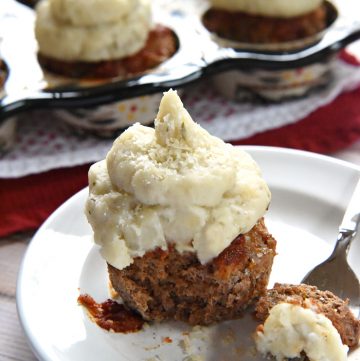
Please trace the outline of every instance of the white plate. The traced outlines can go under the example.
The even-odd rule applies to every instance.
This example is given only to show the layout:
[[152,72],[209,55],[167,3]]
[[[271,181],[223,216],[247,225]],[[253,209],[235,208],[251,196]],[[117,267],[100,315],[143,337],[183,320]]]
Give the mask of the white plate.
[[[188,355],[202,355],[204,360],[239,360],[248,361],[263,360],[255,352],[251,337],[256,324],[249,315],[240,320],[225,322],[217,326],[192,329],[180,323],[168,323],[151,326],[140,332],[126,335],[106,332],[90,321],[83,309],[76,304],[79,293],[88,293],[101,302],[109,297],[105,262],[100,258],[97,248],[92,244],[90,228],[83,214],[83,207],[88,192],[85,188],[65,203],[47,220],[34,237],[24,258],[18,279],[17,300],[19,317],[33,350],[40,360],[84,360],[88,361],[109,360],[185,360]],[[278,241],[278,251],[270,281],[298,283],[306,272],[329,255],[337,235],[337,228],[360,173],[360,168],[345,162],[307,152],[267,147],[243,147],[250,152],[259,164],[272,191],[272,202],[266,218],[268,227]],[[360,256],[360,240],[356,239],[352,246],[349,259],[355,271],[360,275],[360,263],[355,264],[355,258]],[[351,361],[360,360],[360,349],[348,356]],[[163,337],[170,337],[173,343],[166,343]]]

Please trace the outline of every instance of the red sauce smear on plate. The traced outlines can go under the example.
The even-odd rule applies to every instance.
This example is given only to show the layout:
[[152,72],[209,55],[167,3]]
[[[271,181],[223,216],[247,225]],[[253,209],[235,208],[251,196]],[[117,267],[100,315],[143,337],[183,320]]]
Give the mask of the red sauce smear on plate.
[[109,299],[102,303],[97,303],[89,294],[83,294],[78,297],[78,303],[86,308],[90,317],[97,325],[106,330],[118,333],[127,333],[136,332],[142,329],[144,321],[140,315],[126,308],[121,304],[113,300]]
[[173,342],[173,340],[169,337],[163,337],[162,341],[165,343],[168,343],[169,344]]

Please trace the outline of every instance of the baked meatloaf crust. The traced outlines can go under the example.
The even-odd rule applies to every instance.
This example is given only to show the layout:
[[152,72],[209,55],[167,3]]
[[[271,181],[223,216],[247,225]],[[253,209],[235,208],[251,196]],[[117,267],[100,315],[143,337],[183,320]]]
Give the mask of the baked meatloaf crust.
[[40,65],[47,70],[60,75],[76,78],[95,78],[95,79],[121,76],[125,77],[131,75],[142,73],[157,66],[172,56],[177,50],[177,39],[173,32],[168,28],[158,24],[149,34],[144,48],[135,54],[121,59],[107,60],[95,62],[75,61],[62,61],[39,53],[38,58]]
[[308,14],[287,18],[277,18],[252,15],[241,12],[231,12],[226,10],[216,9],[210,9],[204,14],[203,23],[208,30],[215,33],[221,37],[231,40],[249,43],[277,43],[298,40],[311,36],[325,29],[327,18],[327,10],[324,4]]
[[262,219],[247,233],[239,236],[218,256],[210,262],[204,265],[200,263],[194,253],[185,252],[180,255],[172,245],[166,252],[160,249],[148,252],[142,257],[137,257],[131,265],[120,271],[108,264],[109,275],[112,286],[120,295],[127,306],[138,311],[146,320],[161,321],[167,319],[172,319],[184,321],[192,325],[206,325],[216,322],[240,317],[244,309],[254,302],[266,290],[275,252],[276,241],[268,232]]
[[277,304],[285,302],[298,305],[308,309],[309,299],[314,306],[317,312],[323,314],[330,320],[341,336],[342,342],[350,347],[355,346],[359,343],[360,331],[360,321],[355,318],[348,306],[348,300],[344,301],[329,291],[320,291],[317,287],[303,284],[298,285],[284,284],[276,283],[273,289],[268,290],[266,294],[260,298],[256,305],[256,317],[263,322],[268,316],[271,309]]

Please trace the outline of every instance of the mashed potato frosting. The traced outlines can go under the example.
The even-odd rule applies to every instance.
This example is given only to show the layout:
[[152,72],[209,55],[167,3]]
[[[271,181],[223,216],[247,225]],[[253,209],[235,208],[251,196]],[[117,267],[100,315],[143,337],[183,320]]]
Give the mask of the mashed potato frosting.
[[303,15],[316,9],[324,0],[302,0],[298,1],[294,0],[210,0],[213,7],[214,7],[231,11],[239,11],[255,15],[271,17],[278,17],[285,18]]
[[212,136],[192,120],[175,91],[170,91],[164,94],[155,123],[155,129],[136,124],[123,133],[114,143],[105,160],[94,164],[89,171],[89,195],[86,206],[86,213],[94,232],[95,241],[100,245],[103,257],[116,268],[121,269],[131,264],[134,259],[157,247],[165,250],[171,242],[179,252],[189,251],[196,252],[198,258],[203,265],[218,255],[240,234],[249,231],[264,214],[270,202],[270,192],[255,161],[245,152]]
[[131,0],[54,0],[50,0],[49,3],[52,16],[56,18],[58,21],[79,26],[87,26],[100,25],[109,22],[117,21],[122,17],[127,15],[134,11],[137,1]]
[[289,358],[300,357],[303,350],[305,352],[310,361],[346,361],[347,357],[348,347],[342,343],[341,338],[337,330],[329,319],[323,315],[310,308],[304,308],[298,305],[286,303],[280,303],[272,308],[269,315],[264,324],[263,330],[256,333],[255,338],[258,350],[263,354],[270,353],[275,357],[277,361],[282,361]]
[[70,61],[97,61],[118,59],[132,55],[144,47],[152,24],[151,4],[149,0],[46,0],[42,0],[36,7],[35,35],[39,46],[39,50],[42,54],[59,60]]

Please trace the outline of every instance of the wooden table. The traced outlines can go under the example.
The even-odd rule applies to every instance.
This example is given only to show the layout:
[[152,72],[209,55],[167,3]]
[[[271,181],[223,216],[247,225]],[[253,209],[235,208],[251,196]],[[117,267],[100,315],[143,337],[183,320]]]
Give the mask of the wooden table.
[[11,360],[31,361],[36,360],[28,345],[24,336],[17,317],[15,296],[16,292],[16,280],[19,266],[28,244],[33,234],[31,233],[24,233],[0,239],[0,329],[0,361]]
[[[15,296],[16,294],[16,280],[19,267],[21,260],[34,233],[25,233],[10,236],[4,238],[0,238],[0,361],[10,360],[19,361],[31,361],[37,360],[28,346],[17,317]],[[342,152],[331,155],[338,158],[352,162],[360,166],[360,141]]]

